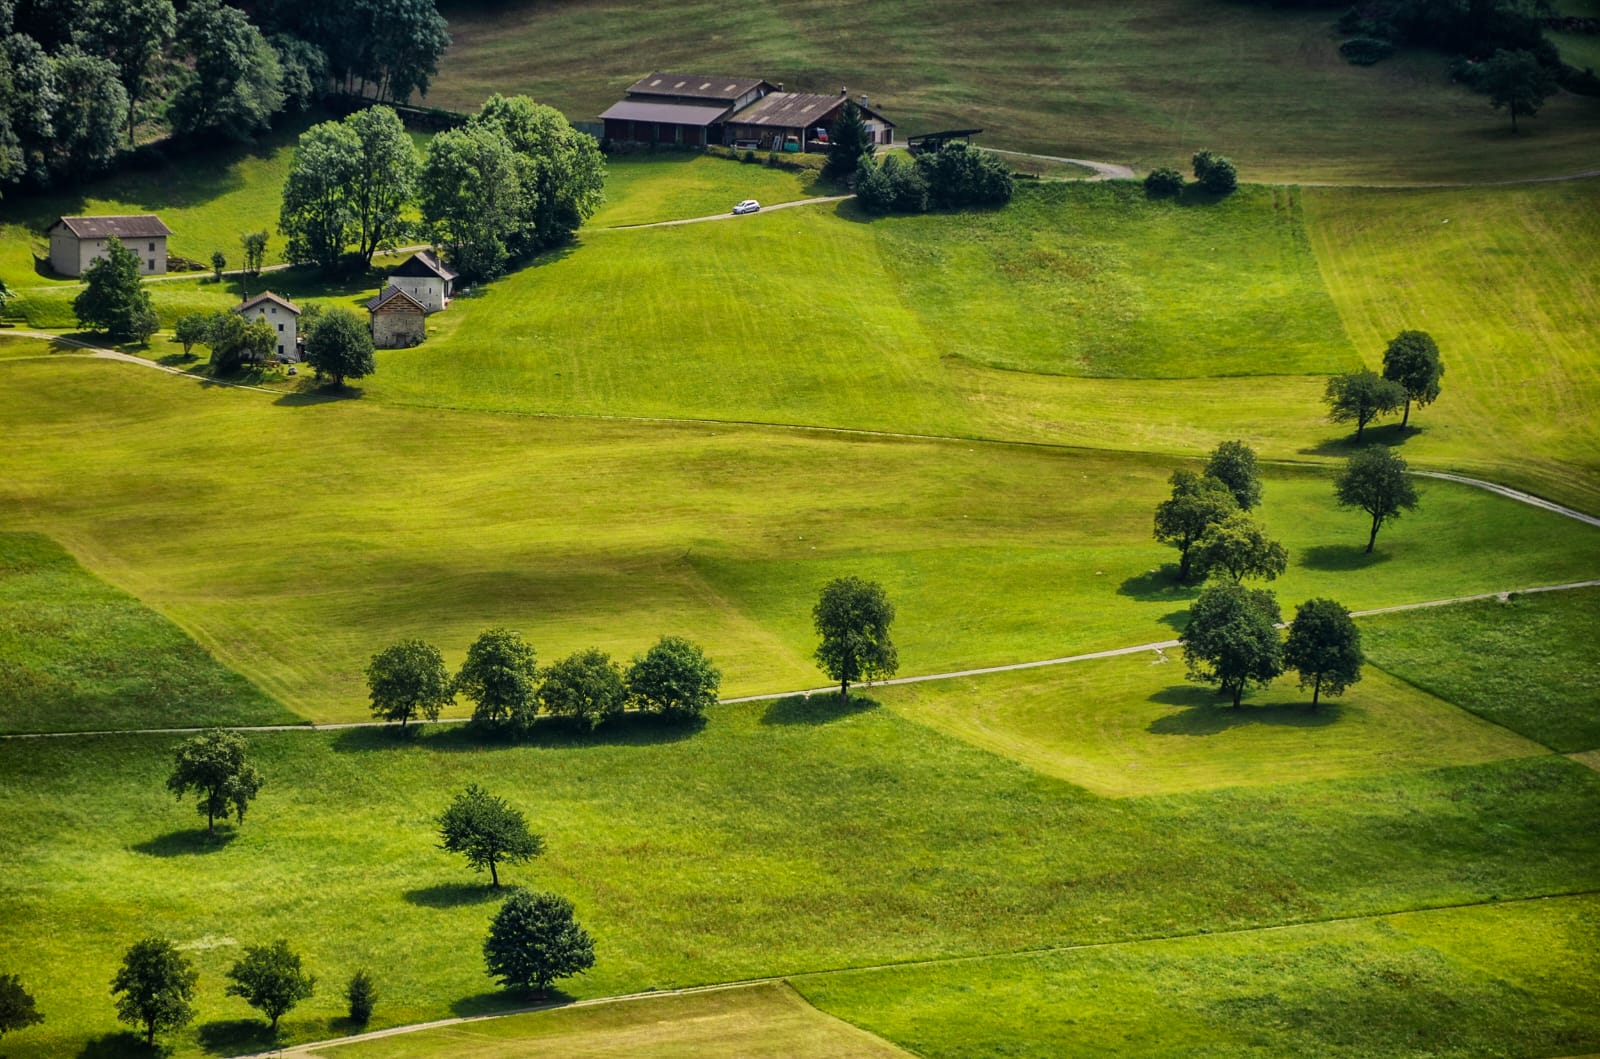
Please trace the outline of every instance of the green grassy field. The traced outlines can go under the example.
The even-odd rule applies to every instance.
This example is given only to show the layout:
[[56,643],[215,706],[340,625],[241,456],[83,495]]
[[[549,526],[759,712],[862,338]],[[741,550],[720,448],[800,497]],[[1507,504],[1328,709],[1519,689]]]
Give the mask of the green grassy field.
[[222,973],[244,943],[289,936],[325,987],[284,1021],[289,1041],[345,1033],[337,987],[360,964],[379,971],[379,1026],[520,1005],[483,975],[480,946],[492,895],[467,868],[435,848],[430,822],[454,790],[476,780],[525,809],[549,848],[536,863],[507,871],[508,881],[566,893],[597,940],[597,967],[562,986],[581,997],[908,960],[1151,938],[1591,889],[1600,848],[1600,774],[1558,756],[1378,777],[1118,800],[1103,799],[877,709],[840,711],[825,699],[721,707],[699,732],[666,731],[642,721],[577,740],[552,729],[526,746],[482,747],[460,728],[403,741],[384,731],[278,733],[250,738],[266,785],[242,828],[209,841],[191,804],[177,804],[163,788],[173,737],[132,736],[0,745],[1,856],[9,867],[0,909],[0,947],[27,975],[49,1022],[6,1043],[12,1059],[61,1054],[115,1028],[104,990],[119,953],[138,935],[167,932],[190,951],[201,971],[199,1024],[176,1039],[180,1052],[253,1050],[267,1043],[242,1003],[222,996]]
[[1600,667],[1590,649],[1600,622],[1600,590],[1590,589],[1566,593],[1526,595],[1507,602],[1489,601],[1442,608],[1413,615],[1380,616],[1363,621],[1366,650],[1376,664],[1475,713],[1559,751],[1588,751],[1600,748]]
[[1492,1055],[1573,1055],[1600,1047],[1592,997],[1599,902],[1590,896],[1492,907],[1435,911],[1240,935],[1192,938],[935,966],[805,977],[795,983],[814,1003],[931,1057],[985,1055],[1032,1056],[1269,1057],[1312,1054],[1343,1059],[1424,1056],[1471,1058]]
[[1152,0],[1132,6],[1101,2],[1055,7],[921,0],[842,8],[827,0],[799,0],[777,9],[733,9],[701,0],[650,10],[612,0],[577,0],[561,4],[462,3],[447,10],[453,39],[428,102],[473,108],[491,91],[525,91],[579,119],[591,120],[652,69],[744,73],[784,82],[790,90],[864,93],[898,125],[898,139],[937,129],[983,127],[985,143],[1057,155],[1128,162],[1147,167],[1184,162],[1198,147],[1219,149],[1240,163],[1245,179],[1393,181],[1490,180],[1588,170],[1600,166],[1600,101],[1565,95],[1552,99],[1519,137],[1482,97],[1447,83],[1443,56],[1408,52],[1373,68],[1353,68],[1338,56],[1334,9],[1296,11],[1221,1]]
[[891,1059],[909,1054],[844,1022],[820,1013],[786,985],[770,984],[676,996],[666,996],[489,1020],[390,1038],[365,1044],[317,1049],[312,1054],[337,1059],[382,1056],[391,1059],[447,1053],[457,1059],[507,1059],[514,1056],[559,1055],[573,1059],[632,1059],[645,1054],[656,1059],[698,1059],[705,1056],[735,1055],[755,1059]]
[[180,725],[275,723],[293,722],[296,717],[215,661],[172,624],[87,573],[68,555],[44,537],[0,532],[0,673],[0,731],[92,730]]
[[[670,631],[699,639],[723,667],[727,694],[816,686],[809,613],[819,584],[847,572],[882,579],[901,611],[895,634],[907,674],[1034,659],[1167,638],[1195,590],[1175,588],[1159,569],[1176,555],[1149,538],[1151,514],[1175,462],[1081,451],[746,428],[508,417],[217,390],[128,365],[64,358],[1,361],[0,414],[31,425],[13,445],[0,500],[11,528],[50,533],[96,572],[174,620],[219,658],[298,713],[313,720],[358,719],[366,710],[361,670],[372,653],[401,636],[423,635],[456,661],[481,628],[504,623],[527,632],[547,661],[593,643],[625,658]],[[1365,520],[1335,507],[1325,471],[1273,469],[1261,517],[1295,559],[1276,587],[1288,606],[1317,594],[1360,608],[1593,577],[1600,554],[1600,531],[1478,490],[1430,481],[1421,509],[1382,533],[1376,555],[1363,556]]]
[[767,205],[831,193],[831,189],[818,186],[815,173],[798,173],[756,164],[746,164],[701,153],[664,152],[656,154],[619,155],[607,159],[606,202],[586,225],[592,229],[713,215],[725,212],[742,199],[754,198]]

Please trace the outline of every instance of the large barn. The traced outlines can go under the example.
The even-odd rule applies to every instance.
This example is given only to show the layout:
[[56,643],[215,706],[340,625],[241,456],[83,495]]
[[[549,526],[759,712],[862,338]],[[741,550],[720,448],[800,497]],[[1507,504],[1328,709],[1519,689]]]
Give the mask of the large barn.
[[51,268],[61,276],[81,276],[94,261],[109,255],[108,240],[116,239],[140,259],[140,272],[147,275],[165,274],[168,264],[167,241],[172,232],[156,215],[120,215],[116,216],[62,216],[49,227]]
[[[605,139],[616,143],[698,147],[711,144],[799,152],[826,150],[832,126],[849,98],[844,89],[836,96],[785,92],[783,84],[749,76],[654,73],[628,87],[625,98],[601,114]],[[874,143],[892,145],[895,125],[869,107],[865,95],[858,100]]]

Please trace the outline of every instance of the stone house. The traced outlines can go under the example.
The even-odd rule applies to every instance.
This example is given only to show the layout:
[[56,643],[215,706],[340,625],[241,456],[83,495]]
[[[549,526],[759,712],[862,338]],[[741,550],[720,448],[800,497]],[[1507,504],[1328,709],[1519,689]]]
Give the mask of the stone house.
[[376,348],[404,348],[417,345],[425,340],[427,309],[422,303],[399,287],[389,286],[365,304],[370,316],[373,340]]
[[46,230],[50,240],[50,266],[57,274],[80,277],[92,262],[108,255],[108,242],[115,238],[139,258],[143,276],[167,273],[168,264],[167,241],[172,232],[156,215],[131,215],[127,216],[95,216],[61,217]]
[[388,280],[388,286],[404,291],[431,313],[441,311],[447,307],[453,294],[453,283],[459,274],[442,264],[433,251],[425,250],[416,253],[391,273]]

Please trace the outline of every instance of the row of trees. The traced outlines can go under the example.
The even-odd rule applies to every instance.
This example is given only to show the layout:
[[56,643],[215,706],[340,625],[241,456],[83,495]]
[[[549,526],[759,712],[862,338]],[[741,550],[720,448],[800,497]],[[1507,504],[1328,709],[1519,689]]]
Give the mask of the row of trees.
[[[154,1046],[156,1034],[182,1028],[194,1019],[193,1002],[199,974],[191,959],[167,937],[149,936],[129,947],[111,984],[119,1020],[143,1030],[147,1046]],[[238,996],[268,1019],[271,1032],[276,1033],[279,1020],[301,1001],[313,996],[317,979],[303,968],[301,957],[290,949],[286,939],[278,939],[270,944],[246,946],[242,957],[225,972],[227,996]],[[351,1017],[361,1023],[369,1019],[376,996],[369,974],[363,970],[353,976],[347,989]]]
[[288,238],[288,255],[293,262],[334,268],[350,251],[363,268],[369,266],[373,254],[413,234],[404,219],[412,209],[419,211],[428,234],[444,247],[453,266],[467,276],[481,279],[500,274],[508,261],[565,243],[603,201],[604,163],[595,139],[574,129],[560,112],[524,96],[495,95],[461,128],[439,133],[421,157],[392,109],[377,106],[311,128],[300,139],[284,188],[279,228]]
[[267,0],[244,9],[214,0],[58,0],[0,1],[0,187],[21,182],[37,187],[83,176],[114,162],[124,141],[131,147],[140,122],[149,121],[184,136],[222,135],[245,140],[268,128],[274,115],[289,108],[303,109],[335,87],[362,93],[374,86],[378,98],[402,101],[426,89],[450,38],[433,0],[360,0],[324,5],[304,0]]
[[1402,429],[1408,425],[1411,406],[1425,407],[1439,397],[1444,368],[1437,344],[1426,331],[1408,330],[1400,332],[1384,350],[1381,374],[1366,370],[1329,377],[1323,399],[1329,410],[1329,419],[1334,422],[1356,422],[1355,440],[1359,442],[1366,426],[1375,419],[1403,409]]
[[460,693],[475,704],[470,724],[483,730],[516,735],[529,731],[540,713],[564,718],[585,732],[621,716],[630,706],[675,721],[695,720],[716,701],[722,675],[697,645],[682,637],[664,636],[642,656],[635,657],[626,671],[599,648],[583,649],[541,670],[533,647],[512,629],[494,628],[484,631],[472,644],[459,671],[451,677],[437,648],[419,639],[401,640],[373,656],[366,670],[372,714],[383,720],[400,723],[402,730],[415,718],[434,720]]

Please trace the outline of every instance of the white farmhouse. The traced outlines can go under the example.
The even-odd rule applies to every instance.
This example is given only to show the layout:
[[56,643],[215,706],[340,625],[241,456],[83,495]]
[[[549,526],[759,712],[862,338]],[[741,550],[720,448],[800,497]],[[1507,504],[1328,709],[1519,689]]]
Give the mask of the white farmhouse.
[[61,217],[49,227],[51,268],[60,275],[80,277],[93,261],[108,256],[108,242],[115,238],[139,258],[141,275],[158,275],[168,271],[167,239],[171,234],[170,229],[155,215]]
[[444,266],[432,251],[426,250],[416,253],[391,273],[388,280],[388,286],[401,290],[422,306],[429,313],[441,311],[447,307],[453,292],[453,283],[459,274]]
[[276,355],[280,360],[298,362],[301,358],[298,343],[298,320],[302,312],[294,303],[270,291],[264,291],[235,307],[234,311],[250,321],[265,320],[277,333]]

